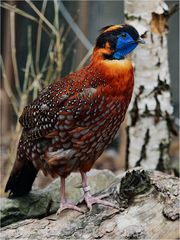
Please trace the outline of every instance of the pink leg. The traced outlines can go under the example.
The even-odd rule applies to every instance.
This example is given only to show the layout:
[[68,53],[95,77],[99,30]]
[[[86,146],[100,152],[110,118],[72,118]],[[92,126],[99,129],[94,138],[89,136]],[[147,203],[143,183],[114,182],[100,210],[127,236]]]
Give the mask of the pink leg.
[[65,197],[65,178],[61,177],[61,184],[60,191],[61,195],[60,200],[60,207],[57,212],[57,215],[59,215],[62,211],[66,209],[70,209],[75,210],[79,212],[84,213],[84,211],[79,208],[74,204],[67,201]]
[[108,196],[108,194],[105,194],[98,197],[93,197],[90,192],[90,188],[88,184],[87,177],[86,173],[84,172],[79,172],[81,173],[82,181],[82,185],[84,192],[84,199],[87,205],[87,206],[90,210],[91,212],[92,208],[92,205],[96,203],[104,205],[110,207],[118,209],[118,207],[114,204],[104,200],[100,200],[103,198]]

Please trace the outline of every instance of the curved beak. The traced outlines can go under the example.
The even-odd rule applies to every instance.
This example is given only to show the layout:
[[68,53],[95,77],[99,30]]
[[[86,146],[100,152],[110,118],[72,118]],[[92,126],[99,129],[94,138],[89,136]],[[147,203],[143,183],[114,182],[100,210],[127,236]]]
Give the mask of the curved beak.
[[144,44],[145,44],[145,42],[140,36],[139,39],[138,38],[137,43]]

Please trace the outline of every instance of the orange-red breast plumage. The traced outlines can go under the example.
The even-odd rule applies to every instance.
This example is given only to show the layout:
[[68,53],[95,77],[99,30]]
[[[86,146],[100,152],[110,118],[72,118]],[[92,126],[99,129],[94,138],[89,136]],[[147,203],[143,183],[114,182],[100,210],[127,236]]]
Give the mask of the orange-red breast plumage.
[[[124,28],[128,33],[127,26],[118,25],[105,28],[100,36],[104,33],[105,40],[98,38],[90,63],[87,67],[58,80],[43,90],[35,101],[25,108],[19,120],[23,129],[18,148],[16,161],[9,180],[6,187],[6,191],[10,190],[11,194],[17,196],[30,191],[32,183],[39,169],[45,173],[55,176],[67,177],[72,171],[77,171],[86,172],[90,170],[94,162],[111,142],[125,116],[132,94],[134,81],[133,76],[133,68],[130,60],[124,59],[113,59],[112,55],[115,51],[114,45],[115,38],[111,41],[112,35],[115,36],[117,31],[121,32]],[[24,187],[21,183],[23,179],[26,181],[28,186]],[[133,27],[129,26],[130,30]],[[28,168],[29,172],[25,170]]]

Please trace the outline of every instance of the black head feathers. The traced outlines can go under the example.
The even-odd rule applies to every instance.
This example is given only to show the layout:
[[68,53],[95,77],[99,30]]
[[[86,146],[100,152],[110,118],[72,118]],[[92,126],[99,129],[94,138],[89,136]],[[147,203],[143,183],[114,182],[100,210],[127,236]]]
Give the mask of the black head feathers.
[[111,25],[104,27],[99,31],[101,32],[100,34],[96,41],[96,47],[99,48],[104,48],[107,41],[109,42],[111,49],[115,49],[116,45],[117,37],[121,32],[127,32],[136,42],[139,38],[139,35],[136,29],[130,25],[125,24],[123,25]]

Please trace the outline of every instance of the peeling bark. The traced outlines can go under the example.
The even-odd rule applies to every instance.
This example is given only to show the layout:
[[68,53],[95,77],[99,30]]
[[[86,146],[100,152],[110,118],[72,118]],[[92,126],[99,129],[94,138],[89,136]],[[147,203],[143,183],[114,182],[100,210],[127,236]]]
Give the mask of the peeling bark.
[[112,202],[117,205],[120,209],[112,209],[107,207],[94,205],[91,212],[87,210],[85,206],[81,203],[79,207],[87,211],[84,215],[71,210],[65,211],[59,216],[52,215],[41,219],[33,219],[25,220],[6,226],[1,229],[1,239],[45,239],[117,239],[178,239],[179,235],[179,226],[178,222],[179,214],[178,204],[179,190],[179,183],[178,178],[156,171],[145,171],[137,168],[132,171],[119,175],[113,183],[106,189],[96,195],[108,193],[107,200]]
[[[171,103],[170,81],[168,61],[167,40],[167,30],[168,32],[167,20],[173,11],[178,8],[174,6],[170,11],[164,1],[160,0],[143,1],[135,0],[125,0],[125,12],[126,22],[134,26],[145,40],[146,44],[139,47],[138,51],[133,54],[133,59],[135,63],[135,87],[133,97],[129,108],[128,121],[128,140],[129,138],[126,162],[129,168],[136,166],[141,166],[146,169],[158,169],[164,171],[168,169],[169,161],[169,156],[168,151],[170,140],[170,131],[172,130],[169,126],[168,117],[170,120],[173,110]],[[148,142],[145,136],[148,131]]]

